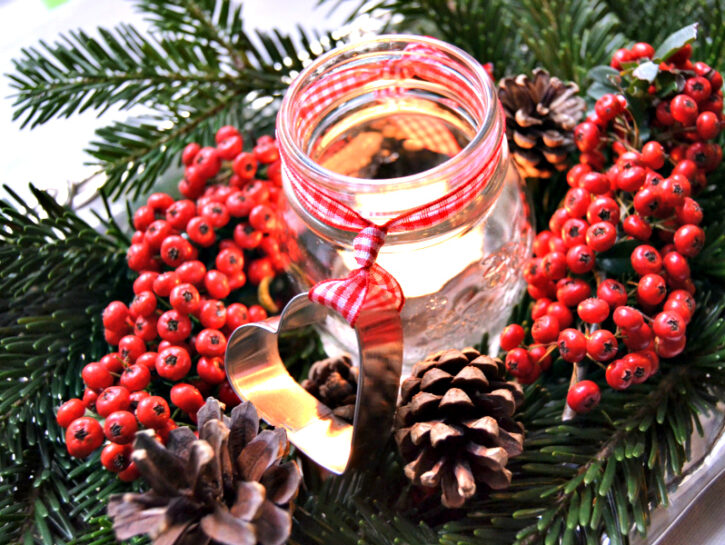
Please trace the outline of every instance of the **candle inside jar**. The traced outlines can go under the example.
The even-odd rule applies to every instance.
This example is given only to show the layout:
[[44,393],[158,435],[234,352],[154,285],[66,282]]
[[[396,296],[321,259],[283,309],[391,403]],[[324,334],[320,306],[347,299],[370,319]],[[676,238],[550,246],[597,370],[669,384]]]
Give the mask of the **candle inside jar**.
[[[462,116],[456,115],[428,101],[407,99],[386,101],[344,117],[337,123],[328,127],[323,136],[318,139],[311,153],[311,158],[327,169],[346,176],[384,182],[430,170],[458,153],[472,137],[474,130]],[[398,279],[407,299],[437,292],[450,279],[471,263],[483,257],[483,233],[469,236],[456,237],[427,251],[418,251],[420,244],[400,244],[383,246],[376,262]],[[414,193],[406,188],[389,187],[384,192],[356,193],[354,207],[362,215],[376,221],[376,210],[395,209],[403,210],[434,201],[448,194],[451,189],[447,178],[423,187],[416,188]],[[350,269],[358,268],[352,252],[341,252],[342,262]]]

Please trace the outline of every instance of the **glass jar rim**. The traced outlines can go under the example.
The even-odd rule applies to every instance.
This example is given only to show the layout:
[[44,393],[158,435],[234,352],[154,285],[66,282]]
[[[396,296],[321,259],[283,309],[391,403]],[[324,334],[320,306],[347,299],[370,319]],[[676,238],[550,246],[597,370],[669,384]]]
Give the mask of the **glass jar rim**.
[[[393,42],[409,45],[429,46],[445,54],[464,67],[473,78],[471,83],[481,94],[478,98],[482,104],[483,119],[477,119],[476,133],[461,151],[432,168],[406,176],[382,179],[370,179],[343,175],[328,169],[314,161],[303,151],[292,129],[293,123],[277,123],[277,137],[279,145],[284,149],[284,156],[294,163],[296,168],[319,184],[333,191],[361,193],[377,192],[389,187],[403,189],[424,186],[438,179],[460,177],[461,168],[488,142],[497,143],[505,137],[501,113],[497,107],[496,89],[492,80],[481,63],[459,48],[438,39],[411,34],[384,34],[355,41],[336,48],[319,57],[298,74],[286,92],[278,114],[283,119],[294,119],[295,99],[307,88],[309,78],[319,69],[328,65],[337,57],[342,57],[356,49]],[[384,53],[391,50],[377,49],[373,53]]]

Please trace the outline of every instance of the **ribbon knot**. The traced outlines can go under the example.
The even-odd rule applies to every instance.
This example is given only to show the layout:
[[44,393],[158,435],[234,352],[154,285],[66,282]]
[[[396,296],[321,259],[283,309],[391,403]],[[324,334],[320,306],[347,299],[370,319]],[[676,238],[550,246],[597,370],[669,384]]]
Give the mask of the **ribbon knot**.
[[355,260],[361,267],[350,272],[347,277],[320,282],[311,288],[309,298],[313,301],[338,311],[353,327],[363,309],[378,309],[386,307],[393,307],[399,311],[404,303],[404,296],[401,287],[392,275],[376,263],[378,253],[385,240],[387,228],[371,225],[362,229],[355,238],[353,244]]
[[355,260],[359,264],[361,268],[370,268],[375,263],[380,249],[384,242],[387,229],[376,226],[370,226],[361,230],[355,238],[353,244]]

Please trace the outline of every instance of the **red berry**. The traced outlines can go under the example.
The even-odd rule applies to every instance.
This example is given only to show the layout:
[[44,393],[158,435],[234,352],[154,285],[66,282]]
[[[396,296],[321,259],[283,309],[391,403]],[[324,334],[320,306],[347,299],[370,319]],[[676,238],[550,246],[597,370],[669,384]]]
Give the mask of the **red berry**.
[[582,176],[587,173],[592,171],[591,166],[584,164],[577,164],[570,169],[567,174],[567,183],[572,187],[579,187],[579,182]]
[[595,111],[598,117],[604,121],[609,122],[622,112],[622,107],[614,94],[608,93],[597,99],[595,106]]
[[587,413],[594,409],[599,404],[601,397],[601,393],[597,384],[589,380],[583,380],[574,385],[569,391],[567,395],[567,405],[576,412],[582,414]]
[[253,284],[260,284],[264,278],[270,278],[274,277],[275,273],[272,261],[269,257],[264,257],[253,260],[249,265],[247,272],[249,279]]
[[56,420],[59,426],[66,429],[75,419],[82,417],[85,413],[86,407],[80,399],[74,398],[62,404],[58,409],[56,415]]
[[557,339],[560,328],[558,321],[554,316],[545,315],[535,320],[531,328],[531,333],[532,337],[536,343],[547,344],[553,342]]
[[593,298],[588,298],[580,302],[577,307],[577,314],[585,323],[595,324],[603,322],[609,315],[610,308],[607,302],[594,296]]
[[251,211],[249,215],[249,222],[252,227],[264,233],[270,233],[277,230],[278,223],[276,214],[272,208],[263,204],[257,204]]
[[532,308],[531,315],[532,319],[536,320],[547,314],[547,309],[552,301],[548,298],[544,297],[537,300],[534,304]]
[[[586,189],[580,187],[578,188],[573,188],[568,191],[564,199],[565,209],[571,218],[583,218],[585,215],[591,201],[591,193]],[[591,178],[599,176],[603,176],[596,173],[588,173],[583,179]],[[597,185],[596,182],[590,185]]]
[[113,301],[106,306],[102,314],[103,326],[108,329],[115,330],[122,330],[127,327],[127,321],[129,317],[129,310],[123,302],[119,301]]
[[651,364],[650,359],[637,352],[626,354],[622,359],[623,363],[632,373],[632,384],[639,384],[645,381],[649,377],[651,369]]
[[547,371],[551,366],[553,359],[547,346],[538,344],[534,344],[529,347],[529,356],[533,363],[535,368],[538,367],[543,371]]
[[181,230],[185,230],[189,222],[196,214],[196,206],[193,201],[184,199],[177,201],[167,208],[165,214],[166,221],[175,229]]
[[200,296],[198,290],[191,284],[186,283],[175,286],[172,290],[169,297],[169,301],[172,307],[181,314],[193,314],[200,308],[201,304]]
[[229,125],[225,125],[218,129],[215,135],[215,143],[219,144],[228,138],[236,136],[240,137],[239,131],[233,126]]
[[645,275],[651,273],[659,273],[662,268],[662,259],[658,251],[653,247],[649,245],[638,245],[633,251],[630,257],[631,264],[635,271],[640,275]]
[[177,267],[185,261],[190,258],[193,252],[192,246],[187,240],[180,236],[176,235],[170,235],[163,240],[160,250],[160,255],[165,264],[171,267]]
[[248,309],[248,313],[250,322],[258,322],[267,319],[267,313],[265,309],[259,305],[251,305]]
[[674,119],[686,126],[694,124],[698,115],[698,107],[696,102],[689,96],[685,94],[677,94],[670,102],[670,111]]
[[212,225],[208,218],[201,216],[196,216],[189,221],[186,227],[186,232],[191,240],[203,247],[211,246],[216,241],[216,235]]
[[587,221],[591,224],[601,222],[607,222],[616,226],[619,221],[620,213],[618,204],[611,197],[597,197],[589,206],[587,212]]
[[131,462],[131,454],[133,450],[132,445],[123,445],[115,443],[109,443],[102,449],[100,459],[102,465],[109,471],[113,473],[119,473],[125,470]]
[[655,54],[655,50],[653,46],[647,43],[642,42],[638,42],[631,47],[631,53],[634,57],[639,58],[647,58],[651,59]]
[[595,255],[593,250],[585,244],[580,244],[569,249],[566,256],[567,267],[575,274],[582,274],[591,271],[595,264]]
[[129,411],[124,410],[111,413],[106,419],[103,427],[105,436],[108,440],[118,444],[127,444],[132,442],[138,428],[135,416]]
[[190,335],[192,327],[191,322],[187,316],[182,314],[175,310],[164,312],[157,321],[157,327],[158,333],[161,338],[173,343],[182,341]]
[[153,283],[153,292],[160,297],[168,297],[172,289],[182,282],[178,275],[174,272],[168,271],[170,272],[165,272],[157,276]]
[[548,226],[552,233],[556,235],[556,236],[560,235],[564,225],[570,218],[569,214],[565,208],[559,208],[554,212],[550,218]]
[[606,369],[605,377],[609,386],[616,390],[623,390],[629,387],[632,383],[633,376],[632,369],[620,359],[609,364]]
[[681,253],[674,251],[669,251],[663,259],[664,268],[669,277],[679,280],[684,280],[690,277],[690,268],[687,260]]
[[525,337],[525,332],[522,326],[518,324],[511,324],[506,326],[502,332],[500,338],[500,345],[502,350],[508,351],[521,345]]
[[685,63],[686,61],[690,59],[692,52],[692,47],[689,43],[685,45],[672,54],[666,59],[670,63],[676,65],[680,65]]
[[643,324],[639,329],[631,330],[625,330],[623,333],[623,341],[624,343],[630,351],[634,351],[645,350],[651,348],[654,338],[653,332],[647,324]]
[[574,363],[581,361],[586,354],[586,338],[581,332],[575,329],[569,328],[560,332],[557,343],[561,357],[566,361]]
[[720,133],[720,123],[717,114],[709,111],[704,111],[698,115],[696,122],[697,132],[702,139],[707,140],[715,138]]
[[88,387],[94,390],[101,390],[112,385],[114,381],[113,377],[109,371],[104,366],[97,362],[92,362],[83,367],[81,375],[84,382]]
[[555,281],[565,277],[567,273],[566,255],[563,252],[553,251],[542,257],[540,266],[547,279]]
[[193,142],[186,145],[182,153],[182,163],[186,166],[190,165],[193,162],[194,158],[200,149],[200,144]]
[[685,323],[688,324],[692,317],[692,312],[685,302],[678,300],[668,298],[663,307],[663,311],[673,312],[681,316]]
[[674,234],[674,243],[675,247],[679,253],[687,257],[693,257],[700,253],[704,245],[705,239],[705,232],[697,225],[688,224],[680,227]]
[[196,285],[200,284],[203,280],[207,271],[206,266],[201,261],[195,260],[193,261],[188,261],[177,267],[175,271],[181,282]]
[[231,290],[229,286],[228,276],[216,270],[209,270],[206,274],[204,280],[204,285],[208,294],[217,299],[223,299],[228,296]]
[[95,410],[103,419],[113,412],[128,409],[130,402],[130,398],[128,389],[122,386],[112,386],[103,390],[95,401]]
[[711,85],[708,79],[701,76],[697,76],[688,79],[685,84],[684,93],[697,102],[701,102],[707,99],[711,93]]
[[144,341],[138,335],[125,335],[120,341],[118,345],[118,351],[122,359],[127,362],[131,363],[135,362],[136,358],[146,351],[146,346]]
[[662,198],[660,189],[658,187],[651,186],[647,187],[644,187],[635,194],[633,202],[636,212],[643,217],[648,217],[656,214],[662,207]]
[[[247,307],[245,305],[238,303],[234,303],[226,308],[226,324],[232,332],[236,328],[249,322],[250,321]],[[215,329],[219,329],[217,326]]]
[[128,410],[134,412],[135,412],[139,402],[143,399],[150,396],[149,392],[143,390],[139,390],[141,391],[136,391],[129,394],[129,399]]
[[170,418],[170,410],[168,404],[165,399],[159,396],[149,396],[140,401],[136,409],[136,416],[141,424],[149,428],[158,429],[163,427]]
[[508,372],[514,377],[525,376],[529,374],[533,371],[534,365],[528,352],[522,348],[514,348],[507,353],[505,360],[505,365]]
[[615,244],[617,235],[615,226],[608,222],[602,221],[593,224],[587,229],[586,236],[586,243],[594,252],[603,252],[612,248]]
[[656,119],[661,125],[665,126],[669,126],[674,125],[675,119],[672,115],[669,101],[663,101],[658,104],[655,110]]
[[260,163],[267,164],[272,163],[279,159],[279,153],[275,144],[273,143],[258,143],[254,150],[254,155]]
[[232,166],[234,172],[243,180],[252,180],[256,174],[257,168],[257,160],[252,153],[243,152],[237,155],[234,160]]
[[569,248],[580,245],[585,244],[586,238],[586,232],[589,226],[589,225],[586,221],[576,218],[572,218],[565,222],[562,228],[562,239],[566,247]]
[[658,141],[650,141],[645,144],[642,149],[641,157],[646,166],[652,169],[657,170],[663,167],[665,162],[665,152],[663,147]]
[[624,219],[622,223],[622,228],[627,235],[642,241],[646,241],[650,239],[652,234],[652,227],[648,222],[636,214],[632,214]]
[[141,316],[150,316],[156,310],[157,300],[153,292],[149,291],[144,291],[134,296],[134,297],[129,308],[130,316],[135,319]]
[[202,303],[199,317],[202,324],[205,328],[220,329],[225,325],[227,316],[227,310],[222,302],[217,300],[207,300]]
[[190,384],[184,383],[180,383],[175,385],[171,388],[170,395],[171,402],[185,412],[195,414],[204,404],[204,399],[198,389]]
[[127,367],[121,375],[119,382],[120,385],[127,388],[131,392],[145,389],[149,384],[151,380],[151,373],[148,367],[144,365],[138,365],[134,364]]
[[633,54],[628,50],[624,48],[619,48],[613,55],[610,64],[611,67],[617,70],[623,70],[623,63],[633,62],[634,58]]
[[201,177],[205,180],[214,176],[218,173],[221,167],[221,158],[217,150],[211,147],[202,147],[194,158],[192,167],[193,166],[197,168]]
[[217,398],[225,404],[227,408],[233,407],[239,404],[241,401],[231,386],[227,380],[219,386]]
[[560,329],[564,329],[570,326],[573,322],[573,315],[569,308],[560,302],[556,301],[549,304],[546,309],[546,314],[556,318]]
[[597,296],[608,304],[611,309],[615,309],[621,306],[626,305],[628,297],[625,288],[623,284],[613,279],[605,279],[597,286]]
[[136,230],[140,231],[144,231],[156,220],[154,208],[144,205],[139,207],[136,211],[133,216],[133,225]]
[[119,331],[104,329],[104,337],[107,343],[113,346],[117,346],[121,339],[127,331],[126,327],[124,330]]
[[147,271],[141,273],[138,278],[134,281],[133,286],[133,290],[136,295],[144,291],[151,291],[152,289],[154,280],[159,276],[159,272]]
[[84,406],[88,409],[95,411],[96,409],[96,402],[99,396],[97,392],[89,388],[85,388],[82,399]]
[[575,307],[577,304],[591,295],[591,289],[588,283],[581,279],[565,278],[558,282],[556,294],[557,300],[559,301],[568,307]]
[[216,268],[226,275],[230,276],[237,273],[243,269],[244,265],[244,256],[240,250],[233,248],[227,248],[220,251],[215,260]]
[[203,330],[196,336],[195,347],[198,353],[204,356],[222,356],[226,349],[227,340],[221,332],[217,330],[208,328]]
[[197,363],[197,372],[200,378],[206,383],[214,385],[222,383],[226,379],[226,375],[223,358],[219,357],[200,357]]
[[661,185],[661,189],[663,204],[670,209],[682,205],[685,198],[691,194],[691,186],[689,181],[683,176],[676,174],[666,179],[665,179]]
[[155,365],[157,356],[157,352],[153,352],[149,351],[144,353],[136,359],[135,365],[142,365],[146,367],[151,371],[155,370]]
[[640,166],[633,166],[621,171],[617,176],[616,181],[617,187],[623,191],[631,192],[635,192],[639,190],[645,182],[646,178],[646,170]]
[[592,333],[587,340],[587,352],[590,357],[597,361],[603,362],[611,360],[616,355],[618,348],[618,343],[613,333],[605,329],[598,329]]
[[103,431],[98,421],[90,417],[81,417],[76,419],[67,427],[65,436],[67,449],[70,455],[79,458],[85,458],[95,450],[100,447],[103,442]]
[[652,329],[656,336],[672,340],[680,338],[686,331],[686,324],[684,318],[677,313],[670,311],[664,311],[657,314],[653,323]]
[[217,143],[217,149],[222,160],[233,160],[236,156],[242,152],[243,144],[242,138],[238,134],[229,136],[220,142]]
[[666,293],[666,285],[664,279],[661,275],[649,273],[643,276],[638,283],[637,290],[638,297],[644,304],[653,306],[659,304],[664,300]]
[[188,351],[184,348],[177,346],[171,346],[159,351],[156,361],[156,371],[160,377],[173,381],[179,381],[187,375],[191,368],[191,359]]
[[682,335],[680,338],[671,340],[666,338],[657,337],[655,340],[655,350],[658,356],[667,359],[672,358],[682,353],[686,345],[686,335]]

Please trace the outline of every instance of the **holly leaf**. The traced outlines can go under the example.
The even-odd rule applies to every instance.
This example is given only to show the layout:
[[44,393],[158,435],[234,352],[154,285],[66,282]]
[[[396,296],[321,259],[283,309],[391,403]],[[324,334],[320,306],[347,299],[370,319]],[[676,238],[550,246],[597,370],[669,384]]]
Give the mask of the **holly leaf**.
[[592,81],[601,83],[607,85],[615,86],[615,82],[617,83],[621,80],[619,71],[609,66],[603,65],[599,65],[591,69],[588,76]]
[[648,61],[641,64],[636,68],[632,71],[632,75],[637,79],[646,81],[651,84],[656,78],[659,72],[659,65],[651,61]]
[[620,276],[630,274],[634,274],[634,270],[631,264],[631,255],[634,249],[642,243],[636,240],[626,240],[617,244],[609,250],[596,256],[596,267],[607,274],[607,276]]
[[656,62],[665,61],[680,49],[689,43],[693,42],[697,36],[698,23],[693,23],[671,34],[659,47],[655,53],[654,60]]

